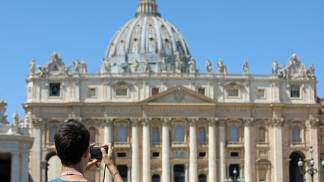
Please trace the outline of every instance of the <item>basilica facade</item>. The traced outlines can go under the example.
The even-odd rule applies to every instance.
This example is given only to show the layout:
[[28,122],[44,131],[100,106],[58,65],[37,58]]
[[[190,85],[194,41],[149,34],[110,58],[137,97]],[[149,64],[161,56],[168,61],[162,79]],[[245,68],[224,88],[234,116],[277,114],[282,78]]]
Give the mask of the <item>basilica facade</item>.
[[[24,106],[26,114],[25,119],[35,140],[31,150],[30,163],[30,176],[34,182],[44,182],[59,175],[60,162],[55,153],[54,136],[59,125],[68,119],[73,118],[81,121],[89,128],[92,143],[103,144],[112,143],[115,148],[115,156],[119,171],[125,181],[138,182],[223,182],[235,179],[248,182],[298,182],[305,178],[310,179],[309,175],[303,175],[298,166],[298,161],[313,158],[317,169],[314,179],[319,182],[324,176],[320,165],[324,152],[324,118],[316,91],[315,66],[306,67],[296,54],[291,55],[285,67],[273,60],[272,75],[253,75],[249,70],[248,62],[243,63],[241,75],[228,73],[227,66],[221,59],[205,62],[206,70],[200,72],[196,67],[196,61],[190,54],[189,47],[180,32],[172,24],[161,17],[155,0],[139,0],[136,16],[117,32],[110,43],[98,73],[88,73],[86,61],[76,59],[71,66],[65,64],[59,53],[54,53],[46,64],[36,70],[36,61],[30,62],[30,73],[27,79],[27,97]],[[102,181],[103,173],[102,168],[94,168],[87,172],[87,177],[94,182]],[[105,180],[113,182],[109,175]]]

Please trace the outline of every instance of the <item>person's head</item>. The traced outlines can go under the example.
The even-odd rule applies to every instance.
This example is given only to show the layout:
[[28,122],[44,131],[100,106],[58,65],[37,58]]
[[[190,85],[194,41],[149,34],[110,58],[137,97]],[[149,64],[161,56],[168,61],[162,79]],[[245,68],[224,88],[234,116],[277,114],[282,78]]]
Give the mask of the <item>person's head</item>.
[[71,167],[77,165],[82,165],[82,167],[86,166],[90,158],[90,151],[89,146],[90,138],[90,134],[86,127],[80,122],[75,120],[69,120],[63,123],[58,130],[54,137],[57,154],[61,161],[63,166]]

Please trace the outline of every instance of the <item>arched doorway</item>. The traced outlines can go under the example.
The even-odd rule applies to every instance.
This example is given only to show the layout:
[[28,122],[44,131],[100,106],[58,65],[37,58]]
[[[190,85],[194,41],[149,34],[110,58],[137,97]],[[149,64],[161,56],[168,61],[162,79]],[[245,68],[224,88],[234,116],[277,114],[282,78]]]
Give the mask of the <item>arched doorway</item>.
[[207,176],[204,174],[200,174],[198,178],[198,182],[207,182]]
[[11,154],[7,153],[0,153],[0,178],[2,182],[9,182],[11,181],[10,176],[11,178]]
[[160,182],[160,175],[154,174],[152,177],[152,182]]
[[300,152],[294,152],[290,155],[289,170],[289,182],[304,182],[304,175],[300,169],[300,167],[298,165],[298,161],[300,160],[304,160],[305,158],[305,156]]
[[185,166],[183,165],[174,165],[173,174],[174,172],[174,182],[185,182]]

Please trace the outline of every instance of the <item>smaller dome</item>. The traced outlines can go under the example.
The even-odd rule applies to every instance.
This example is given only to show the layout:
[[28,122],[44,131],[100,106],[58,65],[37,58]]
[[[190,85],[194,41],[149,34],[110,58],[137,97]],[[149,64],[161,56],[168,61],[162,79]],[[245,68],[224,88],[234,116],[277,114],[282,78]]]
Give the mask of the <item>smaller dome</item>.
[[[187,64],[191,57],[187,44],[181,34],[172,24],[160,17],[160,15],[157,11],[157,6],[154,0],[140,0],[138,9],[135,17],[131,20],[116,33],[109,46],[106,55],[106,59],[110,61],[111,65],[111,73],[130,72],[145,72],[145,64],[148,65],[151,72],[159,72],[161,68],[160,64],[163,60],[167,65],[167,70],[172,71],[176,65],[176,61],[181,61],[182,68],[182,72],[187,72]],[[138,68],[131,69],[134,64],[138,65]]]

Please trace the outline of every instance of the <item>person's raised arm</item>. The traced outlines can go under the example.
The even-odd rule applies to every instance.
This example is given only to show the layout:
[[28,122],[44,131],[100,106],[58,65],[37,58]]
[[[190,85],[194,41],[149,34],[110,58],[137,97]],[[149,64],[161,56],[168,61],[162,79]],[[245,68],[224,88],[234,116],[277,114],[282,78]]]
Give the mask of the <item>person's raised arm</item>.
[[114,180],[114,182],[123,182],[123,181],[120,175],[116,165],[114,164],[113,157],[113,149],[112,145],[108,145],[108,152],[104,149],[106,148],[101,148],[101,150],[103,154],[103,161],[104,163],[107,167],[110,173]]

